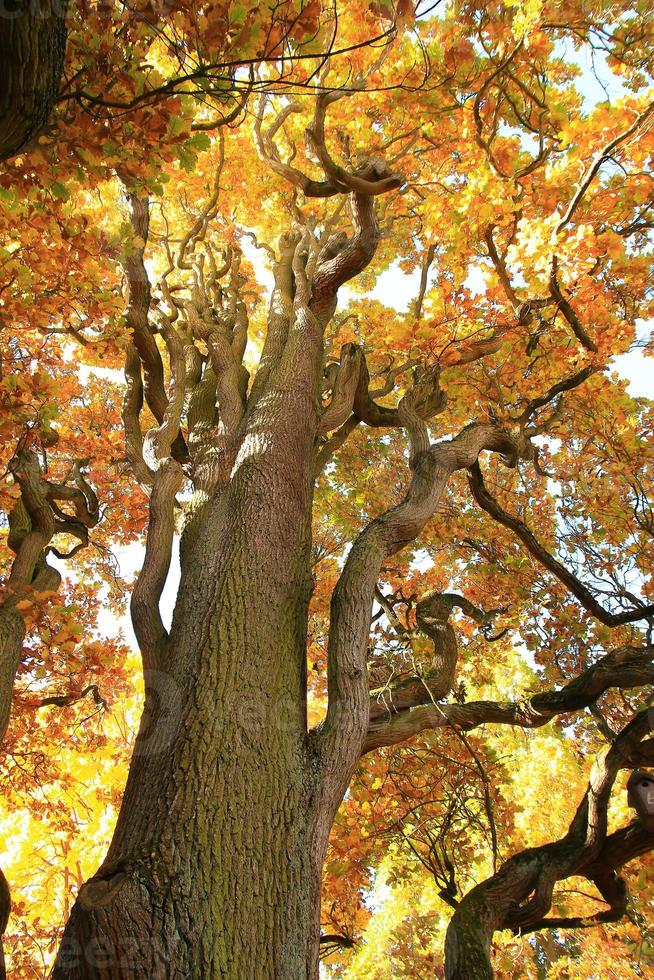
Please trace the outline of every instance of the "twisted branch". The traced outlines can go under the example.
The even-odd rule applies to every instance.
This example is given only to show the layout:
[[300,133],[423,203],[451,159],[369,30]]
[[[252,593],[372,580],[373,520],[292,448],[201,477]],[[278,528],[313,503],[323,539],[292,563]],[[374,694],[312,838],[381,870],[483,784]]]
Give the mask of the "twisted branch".
[[[371,691],[369,726],[364,751],[368,751],[368,741],[373,731],[379,734],[378,724],[394,715],[421,704],[434,703],[448,694],[454,685],[458,656],[456,633],[449,620],[454,609],[458,608],[480,625],[487,639],[498,639],[503,633],[493,638],[487,634],[494,617],[501,610],[491,610],[484,612],[464,597],[456,594],[431,591],[421,596],[416,606],[416,620],[418,629],[432,640],[433,648],[428,668],[418,676],[411,676],[386,685],[378,691]],[[378,602],[381,596],[377,593]]]
[[483,450],[499,452],[513,459],[518,449],[515,439],[508,433],[494,425],[472,424],[450,442],[441,442],[418,454],[413,453],[413,476],[404,500],[371,522],[353,544],[332,597],[328,649],[328,713],[320,736],[326,756],[355,764],[363,746],[369,721],[370,703],[367,672],[367,652],[370,618],[376,584],[384,561],[414,538],[433,514],[450,476],[459,469],[470,467]]
[[[373,701],[370,708],[371,718],[362,753],[384,746],[400,743],[428,729],[452,726],[457,730],[468,731],[485,724],[495,724],[534,728],[543,726],[556,716],[579,711],[591,706],[608,690],[635,688],[654,683],[654,645],[641,648],[622,647],[610,652],[559,690],[545,691],[513,702],[473,701],[464,704],[452,703],[435,705],[425,685],[413,689],[414,698],[409,705],[407,696],[402,708],[389,715],[388,711],[382,713]],[[631,758],[634,765],[646,765],[649,758],[649,746],[645,743],[648,755]]]
[[[50,551],[60,557],[70,557],[88,542],[88,531],[98,523],[100,516],[97,497],[83,475],[84,460],[76,460],[63,483],[56,483],[43,478],[37,455],[33,450],[21,445],[9,463],[9,468],[20,489],[20,496],[9,516],[8,545],[15,555],[8,579],[8,590],[0,606],[0,742],[4,736],[8,725],[14,682],[21,656],[25,627],[18,603],[34,591],[53,591],[59,588],[61,577],[59,572],[46,561]],[[57,534],[73,535],[80,544],[67,555],[63,555],[50,543]],[[72,503],[72,514],[58,505],[64,502]]]
[[573,875],[580,874],[594,881],[610,905],[609,912],[594,918],[594,922],[615,918],[623,914],[626,904],[626,887],[616,874],[616,869],[635,857],[654,848],[654,834],[641,827],[627,828],[607,838],[607,811],[613,785],[619,770],[630,766],[633,751],[651,729],[650,711],[645,710],[636,715],[597,761],[591,773],[587,790],[565,835],[556,842],[525,850],[507,860],[495,875],[475,887],[462,899],[451,920],[446,937],[446,980],[463,980],[471,977],[492,979],[490,948],[493,932],[504,928],[525,931],[561,924],[559,919],[546,919],[556,883]]

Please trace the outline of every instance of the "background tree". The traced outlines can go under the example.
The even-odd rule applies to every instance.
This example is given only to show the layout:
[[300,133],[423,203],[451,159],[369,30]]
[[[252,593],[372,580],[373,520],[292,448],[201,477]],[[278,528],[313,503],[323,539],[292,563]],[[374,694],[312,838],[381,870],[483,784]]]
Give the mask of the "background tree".
[[[84,701],[134,713],[125,692],[135,672],[116,637],[79,636],[79,610],[121,600],[107,548],[135,539],[147,521],[145,555],[129,602],[145,680],[145,709],[111,846],[100,868],[81,888],[67,924],[53,976],[315,976],[321,945],[334,975],[365,976],[368,946],[387,956],[377,976],[426,975],[438,970],[446,906],[454,907],[445,947],[448,977],[490,976],[494,933],[555,930],[552,941],[501,940],[495,966],[509,976],[511,949],[534,958],[522,972],[564,969],[563,958],[584,960],[584,944],[559,932],[631,917],[605,956],[636,964],[629,942],[644,922],[628,905],[620,867],[651,851],[653,833],[629,818],[612,790],[621,770],[653,763],[647,696],[654,676],[651,642],[651,402],[630,397],[611,366],[651,311],[651,27],[646,10],[573,8],[462,4],[454,11],[369,8],[314,12],[346,55],[281,60],[282,96],[265,95],[281,77],[279,64],[244,72],[243,124],[226,135],[193,92],[121,107],[70,98],[89,137],[70,150],[60,138],[17,160],[2,179],[7,237],[3,315],[11,374],[3,373],[8,439],[9,586],[3,612],[28,619],[6,765],[27,770],[10,790],[10,807],[35,811],[34,790],[62,786],[57,746],[68,748]],[[619,97],[593,104],[574,84],[583,49],[622,80]],[[98,803],[121,796],[106,762],[124,757],[129,738],[93,727],[84,746],[102,761]],[[68,536],[78,572],[60,589],[37,578],[58,534]],[[365,905],[374,870],[387,907],[402,910],[386,937]],[[171,624],[160,605],[178,531],[181,575]],[[415,300],[386,304],[385,269],[398,281],[398,265],[413,277]],[[403,891],[408,876],[433,885],[426,907]],[[125,355],[125,382],[119,435],[116,366]],[[11,956],[32,968],[26,939],[15,936]],[[166,74],[172,54],[164,38],[155,51]],[[567,913],[560,906],[572,880],[582,879]],[[85,878],[80,865],[63,888],[68,896]],[[320,882],[332,821],[321,911]],[[79,817],[56,831],[67,840]],[[2,677],[11,687],[16,653]],[[53,921],[38,930],[54,944]],[[57,394],[71,403],[53,414]]]
[[2,76],[2,101],[0,105],[0,159],[5,159],[20,150],[26,143],[45,123],[53,107],[57,95],[64,62],[66,42],[66,16],[67,2],[54,1],[37,6],[32,4],[3,5],[2,13],[3,29],[0,39],[0,61]]

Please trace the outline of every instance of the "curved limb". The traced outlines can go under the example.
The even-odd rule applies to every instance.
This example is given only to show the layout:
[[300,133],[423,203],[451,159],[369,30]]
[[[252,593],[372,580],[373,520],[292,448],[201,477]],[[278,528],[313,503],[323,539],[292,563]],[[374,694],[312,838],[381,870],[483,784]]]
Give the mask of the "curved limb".
[[[151,286],[144,259],[150,224],[149,199],[131,191],[125,179],[120,174],[130,203],[130,218],[134,239],[122,260],[127,287],[127,306],[125,317],[127,326],[131,332],[132,341],[140,359],[143,377],[143,390],[146,402],[158,423],[162,423],[168,402],[164,382],[164,367],[160,351],[149,323],[151,299]],[[180,431],[175,446],[175,455],[181,462],[187,458],[186,444]],[[131,372],[135,375],[135,367],[131,365]],[[132,401],[132,410],[138,402]]]
[[557,882],[576,874],[598,879],[606,894],[615,901],[615,912],[623,901],[622,889],[614,875],[616,869],[638,854],[654,848],[654,832],[630,834],[627,827],[618,837],[607,838],[607,811],[613,785],[619,770],[630,766],[633,750],[651,730],[649,710],[636,715],[596,763],[591,773],[587,790],[565,835],[556,842],[525,850],[506,861],[495,875],[476,886],[460,901],[449,925],[446,938],[446,979],[452,980],[491,980],[493,973],[490,958],[490,949],[494,931],[505,928],[519,929],[542,928],[548,923],[545,916],[551,905],[553,890]]
[[[72,486],[65,481],[59,484],[43,479],[36,452],[23,446],[19,448],[9,464],[10,470],[20,489],[20,497],[9,516],[8,546],[15,554],[8,580],[8,591],[0,606],[0,742],[4,736],[8,724],[14,681],[20,658],[24,636],[24,623],[18,605],[28,591],[50,591],[59,588],[61,576],[46,560],[49,551],[57,552],[50,542],[59,533],[71,534],[79,538],[81,547],[88,543],[88,529],[96,525],[100,518],[97,497],[82,474],[83,461],[75,461],[66,479],[74,481]],[[62,501],[71,501],[76,514],[65,513],[57,504]]]
[[378,693],[371,691],[369,730],[384,719],[420,704],[434,703],[448,694],[454,685],[458,655],[456,633],[449,620],[454,609],[459,608],[486,631],[499,610],[492,610],[486,613],[458,594],[430,591],[421,596],[416,605],[416,621],[418,629],[432,640],[433,648],[428,668],[419,676],[412,676],[384,686]]
[[[8,579],[8,590],[0,605],[0,743],[4,738],[9,722],[15,678],[20,662],[25,634],[25,625],[18,603],[34,591],[57,591],[61,582],[61,574],[46,561],[48,551],[59,552],[49,543],[57,533],[73,534],[81,540],[71,555],[88,542],[88,528],[98,523],[100,516],[97,497],[83,476],[82,461],[76,461],[68,475],[75,485],[59,484],[43,479],[36,453],[22,445],[9,463],[9,468],[20,489],[20,497],[9,515],[9,532],[7,543],[15,556]],[[5,929],[11,906],[9,889],[6,879],[0,869],[0,977],[4,976],[4,962],[1,938]],[[74,517],[58,508],[57,501],[70,500],[75,510]]]
[[[374,399],[374,395],[385,395],[392,391],[397,375],[407,369],[406,365],[389,373],[391,377],[385,386],[377,392],[370,392],[370,377],[364,352],[357,344],[349,343],[342,346],[338,363],[328,365],[326,372],[330,377],[327,382],[331,390],[330,401],[323,411],[318,432],[318,436],[325,436],[334,430],[339,430],[344,438],[360,422],[372,427],[383,427],[410,428],[412,424],[420,425],[444,410],[447,401],[446,395],[440,388],[438,365],[431,367],[413,364],[413,382],[396,408],[379,405]],[[331,445],[329,455],[338,446]]]
[[[439,443],[418,454],[412,451],[413,476],[404,500],[371,522],[358,537],[351,549],[332,597],[328,647],[328,713],[319,738],[325,757],[339,758],[346,768],[358,759],[368,727],[370,706],[367,670],[367,651],[370,617],[376,584],[384,561],[414,538],[433,514],[450,476],[459,469],[469,467],[483,450],[495,451],[513,457],[517,450],[516,440],[508,433],[493,425],[474,424],[465,429],[451,441]],[[409,429],[413,451],[421,441],[421,432]]]
[[[452,726],[458,730],[469,731],[484,724],[503,724],[528,728],[541,727],[558,715],[582,710],[593,705],[607,690],[635,688],[654,683],[654,646],[648,646],[641,648],[623,647],[611,652],[558,690],[546,691],[512,702],[474,701],[463,703],[433,704],[424,686],[415,690],[414,701],[391,715],[374,717],[375,706],[371,704],[371,718],[362,753],[384,746],[400,743],[428,729]],[[632,757],[633,765],[647,765],[654,757],[651,745],[643,741],[638,749],[648,754]]]
[[144,459],[153,474],[153,485],[150,501],[145,553],[142,566],[131,596],[130,611],[135,634],[141,650],[145,669],[154,668],[160,665],[167,636],[160,613],[159,604],[170,566],[175,525],[174,520],[176,495],[183,483],[183,473],[180,464],[172,457],[173,447],[178,436],[185,391],[185,364],[184,349],[180,338],[172,325],[164,323],[162,330],[169,354],[171,373],[168,400],[161,423],[146,434],[144,442]]
[[302,107],[298,101],[289,102],[277,115],[268,129],[263,130],[263,122],[267,101],[265,96],[261,99],[255,122],[255,134],[259,155],[276,173],[303,192],[306,197],[322,198],[352,192],[367,196],[375,196],[400,187],[404,182],[402,178],[395,174],[381,161],[369,161],[356,171],[347,171],[335,164],[327,149],[325,141],[325,119],[327,107],[332,103],[344,97],[346,93],[340,91],[322,92],[316,97],[313,123],[306,130],[306,138],[327,179],[318,180],[312,179],[287,162],[283,162],[274,138],[291,114],[301,111]]

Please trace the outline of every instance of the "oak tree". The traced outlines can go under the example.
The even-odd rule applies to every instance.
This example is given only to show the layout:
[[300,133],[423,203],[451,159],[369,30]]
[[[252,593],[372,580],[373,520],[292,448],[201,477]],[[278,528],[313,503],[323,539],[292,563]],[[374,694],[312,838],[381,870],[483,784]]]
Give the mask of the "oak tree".
[[[525,977],[596,962],[591,928],[611,928],[603,955],[624,971],[654,958],[645,919],[653,888],[639,873],[654,846],[652,827],[626,810],[625,771],[653,766],[652,401],[631,395],[614,359],[640,346],[652,308],[652,7],[594,0],[398,5],[383,1],[351,5],[276,3],[76,8],[59,99],[47,133],[0,175],[3,281],[0,304],[6,582],[0,609],[0,719],[9,824],[47,827],[61,850],[46,872],[61,890],[58,909],[7,935],[12,965],[38,976],[29,934],[41,936],[57,980],[108,977],[317,977],[320,957],[333,976],[511,976],[510,950],[525,958]],[[19,838],[38,851],[29,829],[12,839],[2,860],[21,922],[36,878]],[[141,667],[110,622],[127,600]],[[84,827],[95,829],[90,874],[71,861]],[[133,585],[116,568],[114,551],[132,554],[145,540]],[[385,935],[369,899],[376,886],[393,924]],[[137,735],[128,734],[141,682],[145,697]],[[6,924],[10,889],[0,877],[0,927]],[[419,902],[408,882],[431,888]],[[118,811],[109,844],[105,815]],[[173,610],[161,598],[173,579]]]

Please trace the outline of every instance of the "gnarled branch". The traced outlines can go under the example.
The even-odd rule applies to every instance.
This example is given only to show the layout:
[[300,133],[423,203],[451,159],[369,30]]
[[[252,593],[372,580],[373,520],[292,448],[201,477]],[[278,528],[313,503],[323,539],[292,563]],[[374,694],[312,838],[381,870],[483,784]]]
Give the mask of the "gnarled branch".
[[162,621],[159,604],[170,566],[174,533],[174,512],[176,496],[183,482],[183,474],[180,464],[172,456],[173,446],[178,437],[185,390],[185,360],[183,344],[174,327],[169,323],[164,323],[162,330],[169,354],[171,377],[166,407],[160,425],[147,432],[144,442],[144,460],[154,475],[150,501],[145,553],[142,566],[131,597],[130,610],[134,630],[142,655],[145,669],[153,669],[160,666],[167,633]]
[[[163,361],[149,322],[151,298],[151,286],[144,260],[145,249],[149,232],[149,199],[132,192],[125,184],[130,206],[130,217],[133,233],[133,238],[122,261],[127,287],[127,305],[125,319],[132,336],[132,341],[141,362],[143,377],[143,390],[146,402],[158,423],[162,423],[168,403],[164,382],[164,370]],[[182,461],[188,457],[183,435],[179,432],[175,446],[175,457]],[[132,359],[129,366],[132,377],[132,384],[138,386],[135,364]],[[139,401],[133,398],[130,404],[130,420]],[[128,445],[128,455],[134,451],[138,440]],[[134,437],[136,433],[132,422],[130,436]],[[139,467],[140,477],[145,477],[144,471]]]
[[607,811],[613,785],[619,769],[629,767],[632,751],[651,730],[650,712],[646,710],[637,714],[595,764],[591,773],[587,790],[565,835],[556,842],[524,850],[506,861],[496,874],[473,888],[460,902],[453,915],[446,937],[446,980],[466,980],[470,977],[491,979],[490,945],[495,931],[506,928],[523,931],[547,926],[546,914],[550,909],[556,882],[580,873],[594,881],[610,903],[612,916],[624,910],[625,898],[624,885],[615,874],[616,869],[636,856],[654,848],[654,833],[625,829],[617,836],[607,837]]
[[[500,638],[488,636],[488,632],[494,617],[501,610],[491,610],[484,612],[464,597],[456,594],[431,591],[421,596],[416,605],[416,621],[418,629],[432,640],[433,648],[427,668],[418,676],[405,677],[386,685],[377,692],[371,691],[369,733],[379,721],[418,705],[433,703],[446,696],[454,685],[458,655],[456,633],[449,620],[454,609],[459,608],[481,626],[488,640]],[[376,600],[380,601],[380,595],[378,591]]]
[[[384,746],[403,742],[425,730],[450,726],[458,730],[468,731],[485,724],[498,724],[534,728],[543,726],[556,716],[579,711],[594,704],[607,690],[635,688],[654,683],[654,647],[649,646],[642,648],[624,647],[611,652],[558,690],[545,691],[513,702],[474,701],[463,703],[434,704],[426,686],[414,689],[414,701],[391,714],[379,712],[374,700],[371,704],[370,722],[362,753]],[[648,764],[648,757],[632,757],[633,765]]]
[[455,471],[471,466],[483,450],[499,452],[513,458],[518,450],[517,441],[508,433],[494,425],[472,424],[450,441],[436,444],[413,458],[413,476],[404,500],[371,522],[353,544],[332,597],[328,647],[328,711],[321,737],[325,753],[340,755],[341,762],[351,754],[353,766],[363,745],[368,726],[370,706],[367,671],[367,651],[370,617],[375,588],[384,561],[414,538],[433,514],[448,480]]
[[[25,629],[18,603],[33,591],[58,590],[61,580],[60,573],[46,561],[49,551],[61,554],[50,543],[58,533],[74,535],[80,541],[79,548],[88,543],[88,529],[98,524],[100,513],[96,496],[83,475],[83,461],[76,461],[70,469],[66,481],[59,483],[43,479],[37,455],[33,450],[21,445],[10,462],[9,468],[20,489],[20,496],[9,516],[9,532],[7,543],[15,556],[8,579],[8,590],[0,606],[0,742],[4,736],[9,719],[14,681],[20,660]],[[58,505],[64,501],[72,502],[75,513],[71,515]]]

